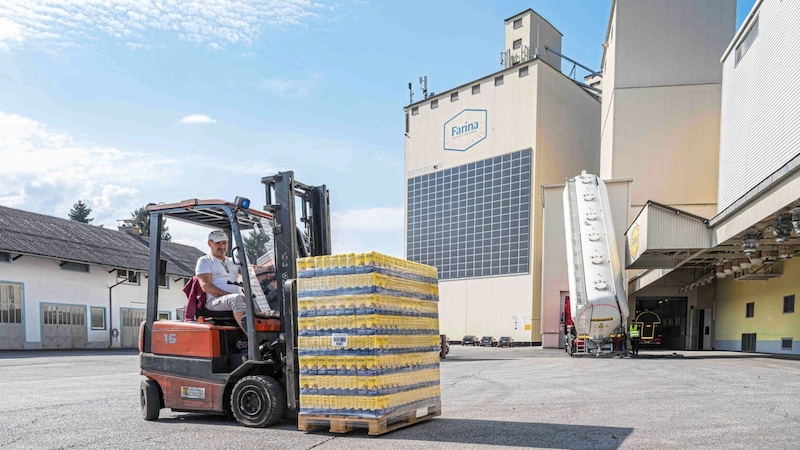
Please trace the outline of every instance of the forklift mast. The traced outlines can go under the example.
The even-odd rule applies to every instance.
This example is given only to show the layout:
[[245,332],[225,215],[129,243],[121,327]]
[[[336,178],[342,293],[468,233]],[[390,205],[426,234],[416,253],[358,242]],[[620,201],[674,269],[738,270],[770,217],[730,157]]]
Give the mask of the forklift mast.
[[[287,405],[292,410],[299,410],[299,363],[296,349],[298,334],[298,307],[296,291],[294,283],[297,277],[297,261],[298,257],[321,256],[331,254],[329,195],[325,185],[319,186],[309,186],[295,180],[291,170],[260,179],[265,186],[266,200],[265,211],[272,213],[274,220],[274,260],[276,275],[282,290],[282,311],[281,330],[286,338],[285,349],[284,379],[286,383]],[[296,199],[300,200],[301,216],[297,216]],[[306,230],[301,231],[298,226],[301,222]]]

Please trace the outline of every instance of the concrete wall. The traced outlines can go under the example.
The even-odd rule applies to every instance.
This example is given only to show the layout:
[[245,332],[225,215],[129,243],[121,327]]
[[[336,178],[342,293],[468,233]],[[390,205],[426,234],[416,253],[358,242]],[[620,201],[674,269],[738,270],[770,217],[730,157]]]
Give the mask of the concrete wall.
[[[783,277],[762,281],[737,281],[728,277],[717,280],[718,298],[716,304],[716,320],[715,347],[719,350],[741,351],[742,333],[757,333],[756,351],[762,353],[772,353],[800,355],[800,259],[790,259],[783,264]],[[783,313],[783,298],[789,295],[795,295],[795,313]],[[793,338],[793,350],[781,350],[781,338]],[[754,317],[749,318],[745,317],[746,305],[749,301],[754,303]]]
[[[23,319],[25,330],[25,347],[31,349],[41,348],[41,303],[86,305],[87,347],[107,347],[109,340],[109,287],[116,283],[116,271],[109,273],[109,268],[91,265],[89,272],[62,270],[59,266],[60,261],[29,256],[24,256],[9,263],[0,263],[0,282],[20,283],[23,287]],[[120,284],[112,289],[112,317],[110,328],[120,329],[120,308],[131,308],[142,309],[146,308],[147,288],[147,280],[142,273],[140,285]],[[186,307],[186,298],[182,291],[184,280],[174,281],[175,277],[169,279],[169,288],[161,288],[159,297],[160,305],[159,311],[169,313],[172,319],[176,319],[176,309]],[[105,309],[106,330],[91,330],[90,307],[100,307]],[[115,346],[119,345],[118,339]]]
[[604,63],[601,174],[602,178],[633,178],[631,206],[636,213],[647,200],[653,200],[705,217],[712,217],[716,212],[716,193],[713,187],[717,182],[718,165],[721,68],[719,58],[733,35],[735,20],[735,1],[724,0],[636,1],[618,0],[612,15]]

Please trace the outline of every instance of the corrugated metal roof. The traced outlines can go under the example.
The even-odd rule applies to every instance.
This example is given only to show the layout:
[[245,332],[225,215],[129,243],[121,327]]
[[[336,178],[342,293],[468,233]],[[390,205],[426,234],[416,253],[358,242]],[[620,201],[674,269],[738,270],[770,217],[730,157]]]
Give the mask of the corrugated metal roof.
[[[123,232],[36,213],[0,206],[0,251],[89,264],[140,271],[148,271],[149,249],[149,238]],[[193,276],[196,260],[205,253],[191,246],[168,242],[162,242],[162,258],[167,260],[167,273],[171,275]]]

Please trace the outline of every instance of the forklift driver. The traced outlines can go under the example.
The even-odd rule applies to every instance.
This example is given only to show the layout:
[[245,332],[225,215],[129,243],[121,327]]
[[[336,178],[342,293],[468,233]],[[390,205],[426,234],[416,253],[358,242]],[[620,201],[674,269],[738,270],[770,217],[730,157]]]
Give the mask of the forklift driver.
[[195,271],[201,287],[206,294],[206,300],[205,309],[213,311],[232,311],[235,319],[241,328],[245,330],[242,320],[246,313],[244,297],[239,286],[235,284],[239,279],[239,267],[231,258],[226,256],[228,245],[228,238],[223,230],[214,230],[208,236],[208,245],[210,249],[210,253],[199,258],[197,262]]

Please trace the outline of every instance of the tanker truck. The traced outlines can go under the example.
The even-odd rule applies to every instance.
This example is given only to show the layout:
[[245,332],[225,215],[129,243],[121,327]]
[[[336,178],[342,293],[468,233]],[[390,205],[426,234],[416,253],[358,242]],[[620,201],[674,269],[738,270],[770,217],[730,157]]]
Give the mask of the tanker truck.
[[580,175],[567,179],[564,195],[564,206],[569,285],[570,294],[565,303],[565,349],[570,356],[591,355],[597,356],[621,354],[624,342],[626,320],[629,315],[626,290],[624,285],[622,268],[619,257],[607,189],[602,180],[596,176],[583,171]]

